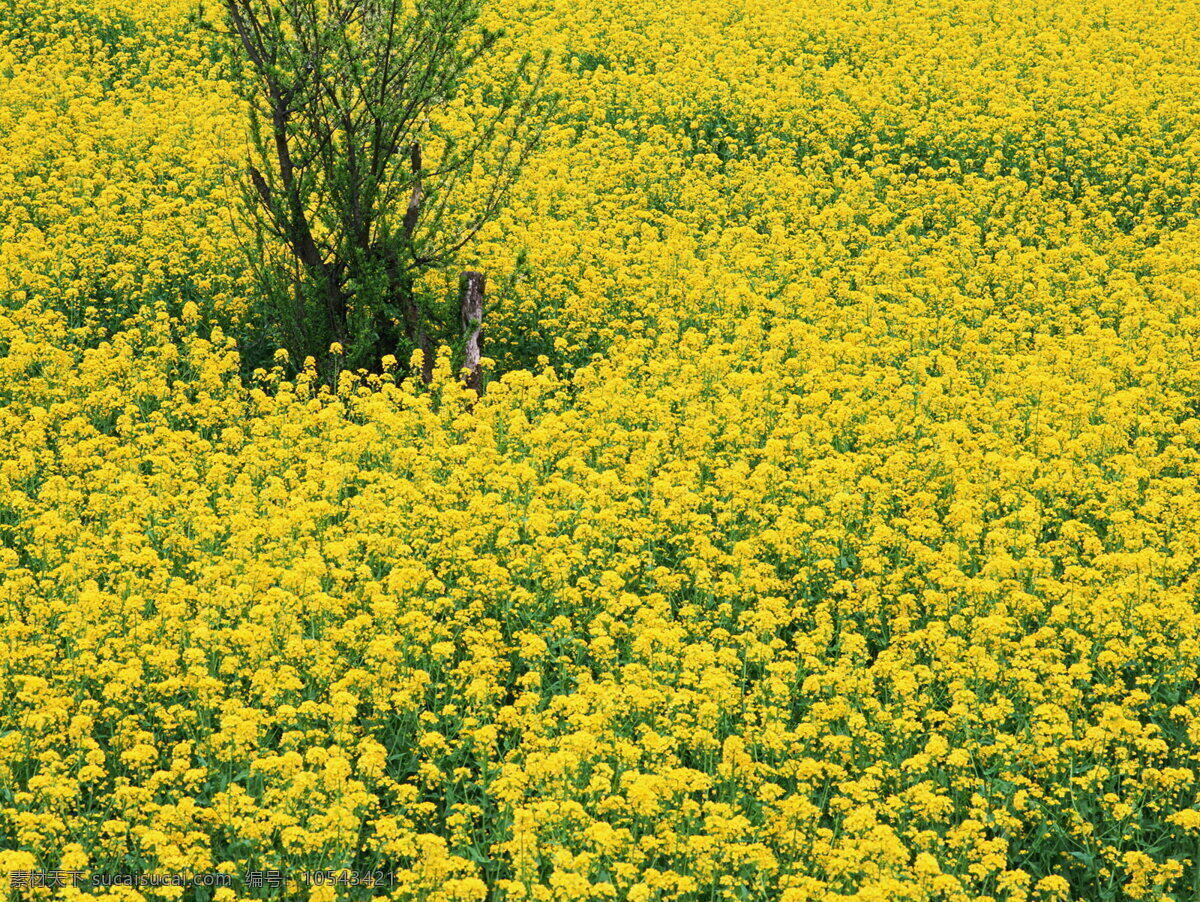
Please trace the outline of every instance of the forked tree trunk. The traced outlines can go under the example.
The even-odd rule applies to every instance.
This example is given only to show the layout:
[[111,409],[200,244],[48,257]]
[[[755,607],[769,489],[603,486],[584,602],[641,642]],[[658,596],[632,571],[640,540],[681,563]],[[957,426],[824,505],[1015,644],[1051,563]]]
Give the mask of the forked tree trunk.
[[[432,380],[435,347],[455,340],[452,311],[419,302],[413,280],[449,264],[495,215],[548,121],[539,102],[552,53],[535,72],[527,55],[505,79],[501,102],[477,124],[478,139],[440,147],[436,166],[424,169],[421,140],[433,113],[452,97],[472,63],[493,45],[491,33],[474,46],[481,0],[219,0],[228,28],[205,28],[231,42],[234,55],[248,66],[237,78],[239,94],[249,103],[252,146],[247,185],[258,241],[285,241],[292,259],[278,274],[297,285],[293,310],[280,309],[291,345],[324,360],[330,341],[339,343],[354,365],[378,366],[383,357],[418,347],[425,357],[418,376],[428,385]],[[460,311],[466,358],[466,384],[482,392],[483,274],[464,272]],[[460,176],[496,159],[482,205],[470,222],[455,230],[444,217]]]
[[481,363],[483,338],[482,325],[484,311],[483,302],[486,279],[484,274],[472,270],[462,273],[460,288],[460,316],[465,342],[464,380],[467,386],[482,395],[482,372]]
[[[394,254],[375,245],[369,253],[383,259],[388,286],[388,294],[394,306],[400,312],[400,324],[409,342],[422,351],[423,359],[420,376],[425,385],[431,384],[434,364],[434,342],[415,295],[415,285],[411,274],[405,273]],[[376,341],[373,354],[376,362],[386,355],[398,355],[401,345],[401,334],[386,313],[381,310],[375,313],[375,327]]]

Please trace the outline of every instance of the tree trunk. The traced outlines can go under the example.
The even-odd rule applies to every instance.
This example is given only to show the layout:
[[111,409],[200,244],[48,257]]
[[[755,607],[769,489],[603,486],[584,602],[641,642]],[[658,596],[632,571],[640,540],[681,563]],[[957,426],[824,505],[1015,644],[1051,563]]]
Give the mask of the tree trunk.
[[428,326],[415,296],[414,286],[411,278],[405,278],[400,287],[400,298],[406,334],[411,342],[422,351],[423,356],[421,374],[422,381],[427,385],[431,384],[434,363],[433,342],[428,330]]
[[484,274],[472,271],[462,273],[460,288],[460,315],[465,341],[465,382],[468,387],[474,389],[478,395],[482,395],[482,372],[481,363],[483,338],[482,323],[484,311],[483,302],[486,279]]
[[[421,350],[423,354],[421,373],[422,381],[427,385],[431,383],[434,363],[433,341],[421,309],[416,300],[414,280],[411,274],[405,271],[394,255],[374,247],[371,253],[383,256],[384,266],[388,284],[388,294],[393,308],[399,312],[404,335],[410,343]],[[399,356],[400,346],[400,334],[387,311],[380,310],[375,313],[375,328],[376,342],[373,354],[376,361],[389,354]]]

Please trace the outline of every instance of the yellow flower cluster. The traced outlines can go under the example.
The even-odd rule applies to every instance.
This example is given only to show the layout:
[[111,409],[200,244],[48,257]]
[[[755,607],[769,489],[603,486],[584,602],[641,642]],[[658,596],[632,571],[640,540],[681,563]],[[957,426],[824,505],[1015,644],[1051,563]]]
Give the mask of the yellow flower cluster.
[[[248,299],[222,155],[240,146],[241,115],[181,0],[0,0],[0,873],[69,867],[89,873],[246,873],[254,869],[395,871],[394,887],[296,886],[297,898],[671,902],[1178,900],[1200,897],[1200,53],[1200,4],[776,0],[513,0],[488,10],[511,48],[550,46],[563,103],[504,216],[488,227],[471,263],[493,273],[487,336],[501,375],[477,403],[440,354],[431,390],[396,375],[342,374],[334,392],[286,360],[243,381],[234,333]],[[23,890],[33,898],[174,899],[190,889]],[[556,364],[509,369],[532,341]],[[139,312],[118,332],[101,325],[113,304]],[[237,882],[212,897],[227,902],[267,895]],[[470,89],[446,115],[469,127]]]

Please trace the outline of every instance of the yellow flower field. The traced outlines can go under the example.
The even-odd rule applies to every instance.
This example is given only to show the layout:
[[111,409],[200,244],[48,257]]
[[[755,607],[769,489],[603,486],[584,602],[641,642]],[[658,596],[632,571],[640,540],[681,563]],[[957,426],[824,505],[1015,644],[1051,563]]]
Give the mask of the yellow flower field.
[[[384,377],[343,373],[335,393],[286,360],[243,378],[236,336],[252,310],[229,178],[244,150],[244,116],[182,0],[0,0],[0,873],[71,868],[86,874],[231,874],[229,888],[0,887],[12,899],[300,899],[878,902],[882,901],[1200,900],[1200,2],[876,0],[512,0],[491,4],[510,54],[548,46],[563,104],[502,217],[487,229],[467,262],[490,273],[487,349],[497,376],[476,405],[442,354],[431,390],[395,367]],[[393,885],[248,887],[243,875],[258,869],[394,871]],[[480,89],[446,113],[466,122]]]

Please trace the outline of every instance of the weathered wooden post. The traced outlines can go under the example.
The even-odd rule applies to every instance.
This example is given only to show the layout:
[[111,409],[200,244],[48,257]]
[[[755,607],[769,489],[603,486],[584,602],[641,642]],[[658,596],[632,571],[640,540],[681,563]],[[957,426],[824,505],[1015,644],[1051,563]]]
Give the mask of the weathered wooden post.
[[484,313],[483,302],[486,279],[484,274],[473,271],[467,271],[462,274],[460,288],[460,314],[465,343],[465,383],[467,387],[475,389],[478,395],[482,395],[482,380],[481,363],[483,338],[482,331],[482,322]]

